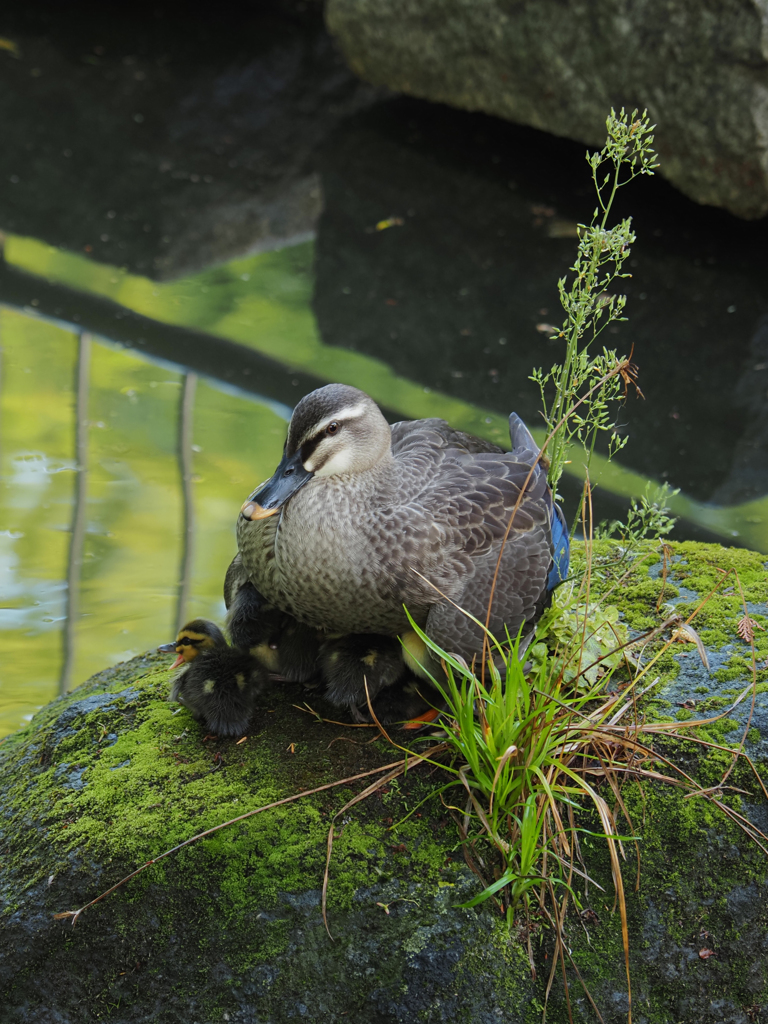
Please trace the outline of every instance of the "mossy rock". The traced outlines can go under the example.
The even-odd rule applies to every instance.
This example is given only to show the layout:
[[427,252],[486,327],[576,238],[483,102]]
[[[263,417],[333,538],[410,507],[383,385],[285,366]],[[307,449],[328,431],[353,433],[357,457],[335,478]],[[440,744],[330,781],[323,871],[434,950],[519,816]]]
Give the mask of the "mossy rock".
[[[364,731],[322,722],[299,707],[308,696],[296,687],[277,687],[264,697],[253,734],[241,744],[207,738],[186,712],[167,702],[168,658],[148,654],[106,671],[39,712],[28,726],[0,745],[2,774],[0,997],[2,1022],[118,1022],[279,1024],[303,1018],[324,1024],[349,1018],[380,1024],[420,1022],[530,1022],[541,1019],[552,947],[546,929],[533,937],[539,975],[532,981],[519,935],[509,935],[490,904],[471,909],[457,907],[480,890],[464,863],[455,826],[435,792],[440,772],[422,764],[349,810],[337,824],[328,891],[329,939],[319,905],[331,818],[370,778],[302,798],[223,829],[153,865],[72,923],[53,914],[79,908],[132,870],[193,835],[262,805],[396,761],[402,754]],[[642,843],[639,888],[632,844],[625,844],[635,1022],[745,1022],[767,1011],[768,861],[712,805],[669,789],[628,782],[623,793]],[[657,547],[648,544],[629,567],[615,544],[595,548],[592,591],[610,590],[617,565],[630,573],[610,596],[633,629],[655,619],[658,600],[689,604],[736,567],[754,620],[765,623],[767,588],[764,555],[706,545],[678,544],[665,580]],[[720,589],[695,620],[709,650],[711,670],[705,674],[693,646],[665,656],[655,666],[662,682],[643,701],[657,716],[692,698],[712,717],[749,682],[744,641],[737,634],[740,598]],[[626,1020],[627,991],[618,915],[614,912],[609,867],[600,839],[583,839],[588,871],[606,890],[579,888],[584,912],[566,922],[573,959],[606,1022]],[[663,747],[700,778],[716,782],[731,754],[716,750],[701,754],[674,740]],[[762,772],[768,731],[768,682],[761,668],[748,742]],[[768,814],[749,772],[739,767],[729,780],[748,794],[727,796],[768,833]],[[702,734],[730,743],[739,741],[751,704],[748,699]],[[596,1020],[571,965],[567,967],[574,1020]],[[569,1019],[559,978],[549,999],[548,1020]],[[758,630],[760,660],[768,658],[768,644]],[[330,710],[312,694],[308,701],[325,714]]]
[[496,1021],[521,1015],[533,994],[520,951],[490,912],[454,908],[478,889],[456,849],[457,837],[437,799],[393,833],[388,827],[431,792],[432,784],[416,769],[337,822],[328,893],[329,939],[320,913],[327,836],[332,817],[369,779],[280,806],[222,831],[157,864],[80,917],[75,927],[53,914],[81,906],[135,868],[192,835],[264,804],[398,760],[402,755],[382,741],[368,745],[369,733],[323,724],[291,705],[307,696],[292,688],[269,695],[255,730],[246,742],[208,740],[186,712],[168,703],[168,656],[147,655],[110,669],[42,710],[25,730],[7,739],[0,750],[4,777],[1,988],[2,1021],[66,1021],[173,1022],[335,1020],[344,1016],[369,1021]]

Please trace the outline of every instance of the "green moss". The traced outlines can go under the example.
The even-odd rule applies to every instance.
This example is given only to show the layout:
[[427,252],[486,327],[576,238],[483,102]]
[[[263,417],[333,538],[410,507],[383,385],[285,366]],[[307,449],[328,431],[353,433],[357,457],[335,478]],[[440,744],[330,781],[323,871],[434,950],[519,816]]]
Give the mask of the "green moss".
[[[327,938],[319,908],[328,833],[333,817],[369,780],[329,790],[270,810],[223,829],[153,865],[83,916],[75,931],[50,933],[51,914],[83,905],[130,871],[199,832],[270,802],[395,761],[400,755],[386,743],[359,741],[360,732],[321,723],[295,710],[301,691],[273,692],[251,737],[243,744],[210,740],[186,713],[165,701],[168,685],[167,660],[151,656],[104,673],[74,693],[42,710],[28,727],[0,746],[5,786],[0,820],[14,820],[4,842],[4,912],[7,923],[29,914],[28,900],[42,898],[48,908],[41,954],[68,977],[89,962],[87,989],[78,995],[99,1019],[118,1014],[121,1000],[135,1002],[130,979],[147,940],[173,960],[174,985],[168,1010],[157,1011],[157,1024],[177,1024],[174,1006],[205,1007],[205,1019],[220,1020],[237,1005],[239,986],[247,984],[262,1013],[279,1022],[296,1015],[297,995],[309,985],[329,1009],[317,1019],[329,1020],[367,1004],[374,969],[377,985],[407,997],[407,959],[441,964],[440,974],[427,980],[424,1007],[413,1019],[433,1019],[443,989],[453,992],[468,1023],[489,998],[509,1013],[530,1002],[528,975],[502,981],[503,971],[487,968],[497,990],[468,993],[469,976],[462,968],[470,944],[491,965],[490,944],[501,940],[488,925],[492,910],[462,911],[453,907],[477,893],[478,883],[455,853],[458,838],[423,769],[414,769],[337,820],[329,874],[328,914],[335,945]],[[16,969],[15,991],[39,993],[35,966]],[[376,938],[378,953],[365,955],[374,966],[349,970],[360,951],[361,934]],[[163,988],[165,974],[153,960],[143,968],[142,990]],[[102,948],[90,945],[94,927],[116,935]],[[295,972],[268,966],[284,963],[286,955],[301,965]],[[76,892],[64,897],[58,887],[65,883]],[[211,965],[219,965],[216,984],[211,981]],[[505,936],[502,958],[513,953]],[[42,1020],[48,1012],[41,1003],[36,1011]],[[135,959],[124,969],[126,950]],[[417,809],[393,831],[391,825]]]
[[[633,784],[624,788],[624,800],[637,833],[641,837],[639,887],[635,888],[636,870],[635,854],[629,849],[623,868],[631,941],[631,966],[635,1011],[649,1022],[702,1019],[715,998],[732,999],[738,1006],[762,1002],[768,993],[765,977],[755,990],[755,968],[763,959],[757,951],[761,938],[755,942],[756,961],[735,963],[732,957],[715,978],[693,952],[707,945],[726,951],[750,940],[758,922],[737,920],[725,897],[750,885],[766,885],[768,865],[764,856],[742,836],[738,828],[705,800],[685,800],[681,793],[665,786]],[[576,926],[569,933],[574,941],[574,959],[598,1006],[616,1005],[616,994],[625,988],[620,930],[613,902],[610,866],[603,847],[590,852],[590,875],[606,888],[605,894],[592,888],[589,897],[580,892],[586,904],[600,921],[589,925],[589,943]],[[563,1013],[549,1017],[552,1022],[568,1019]],[[579,984],[572,974],[572,988]]]

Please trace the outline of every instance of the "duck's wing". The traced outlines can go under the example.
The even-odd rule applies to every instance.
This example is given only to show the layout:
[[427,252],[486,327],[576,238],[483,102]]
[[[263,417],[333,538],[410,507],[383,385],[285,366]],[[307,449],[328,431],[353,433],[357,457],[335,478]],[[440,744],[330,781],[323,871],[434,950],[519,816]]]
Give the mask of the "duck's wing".
[[396,454],[397,474],[393,486],[393,506],[376,512],[378,523],[370,523],[387,565],[388,577],[399,598],[411,610],[430,606],[428,630],[440,644],[465,655],[477,650],[478,627],[472,626],[439,592],[483,621],[500,552],[504,546],[494,600],[493,623],[507,622],[512,631],[539,615],[552,556],[551,537],[551,498],[544,470],[526,452],[470,452],[447,446],[432,447],[414,442]]
[[[568,574],[570,549],[568,528],[561,507],[552,499],[550,514],[550,521],[552,536],[553,559],[546,585],[550,591],[566,579]],[[519,416],[514,412],[509,415],[510,438],[513,452],[519,459],[534,461],[540,454],[540,450],[529,430]],[[549,467],[549,461],[542,457],[540,463],[545,469]]]
[[393,454],[397,457],[403,455],[412,447],[426,444],[432,449],[452,450],[470,453],[492,452],[501,453],[503,449],[489,441],[454,429],[444,420],[437,418],[430,418],[416,421],[401,421],[391,425],[392,443]]
[[482,651],[484,631],[483,627],[487,622],[490,633],[501,643],[505,642],[508,634],[514,640],[520,628],[525,635],[537,621],[550,599],[551,589],[548,584],[548,576],[552,562],[552,546],[549,522],[539,520],[532,529],[518,532],[513,525],[506,542],[500,541],[475,560],[474,566],[454,604],[443,601],[432,607],[427,617],[426,630],[431,639],[448,652],[461,654],[468,662]]
[[240,552],[238,551],[229,566],[226,572],[224,584],[224,593],[225,607],[229,610],[235,600],[240,589],[246,584],[250,582],[249,577],[242,562],[242,557]]
[[[490,443],[453,430],[442,420],[429,420],[414,425],[396,424],[393,428],[393,451],[399,471],[398,491],[409,498],[400,509],[392,509],[387,535],[403,553],[399,579],[405,604],[431,605],[427,618],[427,632],[440,646],[470,658],[482,649],[483,630],[463,612],[485,624],[492,595],[489,629],[501,642],[508,631],[514,637],[521,627],[529,628],[538,619],[554,588],[568,573],[568,532],[560,509],[553,501],[539,447],[520,417],[513,413],[509,421],[512,452],[505,452]],[[413,582],[415,568],[427,581]],[[437,588],[448,598],[436,600]]]
[[509,428],[511,445],[512,451],[518,454],[520,458],[524,458],[524,453],[528,453],[528,456],[532,462],[540,453],[540,449],[536,443],[532,435],[519,415],[513,412],[509,417]]

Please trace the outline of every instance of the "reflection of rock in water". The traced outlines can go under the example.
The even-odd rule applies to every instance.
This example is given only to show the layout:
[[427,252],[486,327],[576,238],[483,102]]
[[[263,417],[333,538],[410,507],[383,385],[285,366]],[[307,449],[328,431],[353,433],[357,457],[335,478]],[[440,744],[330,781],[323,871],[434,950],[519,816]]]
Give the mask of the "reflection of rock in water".
[[751,340],[750,349],[742,375],[735,388],[735,398],[746,412],[746,431],[736,446],[730,471],[710,499],[715,503],[725,505],[738,504],[768,495],[768,316],[763,316],[758,323]]
[[[315,309],[323,340],[381,357],[400,374],[502,413],[514,408],[533,426],[538,420],[538,395],[528,376],[533,365],[549,366],[561,354],[559,345],[537,330],[537,324],[562,322],[555,284],[575,258],[574,222],[591,217],[594,201],[582,147],[479,115],[465,114],[409,100],[395,100],[359,113],[342,124],[323,149],[322,182],[325,203],[317,240]],[[627,282],[629,322],[601,336],[601,343],[635,355],[646,402],[630,399],[621,415],[632,437],[620,461],[652,478],[664,479],[705,500],[728,472],[744,420],[735,393],[755,308],[768,308],[762,275],[768,225],[738,223],[723,213],[695,207],[658,179],[641,178],[626,189],[623,212],[632,211],[638,236]],[[404,222],[377,232],[376,223],[394,216]]]
[[375,91],[352,79],[317,19],[292,20],[273,16],[232,16],[226,25],[187,17],[142,28],[142,18],[114,13],[102,23],[82,17],[69,26],[52,13],[26,20],[24,12],[4,9],[0,35],[11,35],[21,57],[0,59],[0,116],[3,126],[0,179],[9,183],[0,192],[0,227],[159,277],[171,277],[245,253],[307,237],[314,229],[322,200],[311,158],[315,147],[341,117],[370,101]]

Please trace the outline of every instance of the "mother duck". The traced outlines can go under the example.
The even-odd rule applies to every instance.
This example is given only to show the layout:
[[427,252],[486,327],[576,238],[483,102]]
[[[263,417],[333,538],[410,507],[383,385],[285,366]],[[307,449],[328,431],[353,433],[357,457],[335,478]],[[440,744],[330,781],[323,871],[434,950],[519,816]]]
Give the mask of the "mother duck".
[[[242,507],[237,526],[238,553],[227,575],[230,592],[249,580],[267,603],[322,631],[335,634],[368,633],[402,635],[411,629],[404,608],[438,645],[469,660],[482,651],[483,631],[459,609],[484,622],[493,589],[490,631],[503,640],[505,625],[513,638],[522,625],[528,632],[548,603],[553,589],[568,573],[568,536],[561,511],[553,500],[535,442],[517,414],[510,415],[511,452],[455,429],[439,418],[389,424],[373,400],[358,388],[332,383],[303,397],[292,414],[282,460],[271,478],[253,492]],[[492,583],[502,552],[495,589]]]

